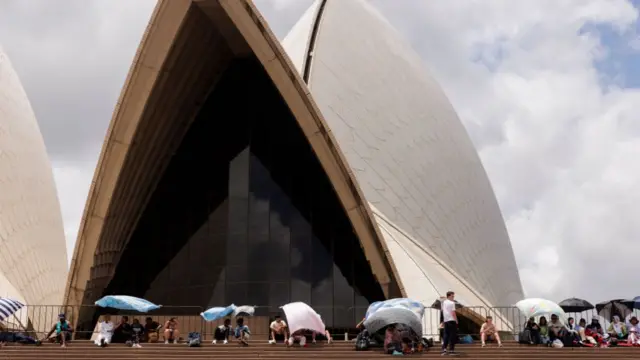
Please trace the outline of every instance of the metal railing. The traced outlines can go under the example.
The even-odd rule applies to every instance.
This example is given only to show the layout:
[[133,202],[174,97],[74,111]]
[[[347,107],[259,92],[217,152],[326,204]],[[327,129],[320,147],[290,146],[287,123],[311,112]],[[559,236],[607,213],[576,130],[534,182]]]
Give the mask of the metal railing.
[[[49,332],[57,320],[59,314],[64,313],[75,328],[75,336],[90,337],[95,330],[95,325],[99,317],[108,314],[112,316],[112,321],[117,322],[123,316],[128,316],[130,322],[137,318],[144,326],[147,317],[161,325],[172,317],[177,317],[184,334],[188,331],[197,331],[204,335],[211,335],[216,324],[204,321],[199,315],[206,309],[199,306],[164,306],[160,309],[144,314],[131,311],[98,308],[93,305],[70,306],[50,305],[27,305],[0,324],[5,328],[24,331],[40,338]],[[488,316],[492,316],[494,324],[499,331],[516,336],[525,327],[526,319],[517,308],[509,306],[501,307],[466,306],[457,310],[460,321],[460,333],[477,336],[481,325]],[[338,321],[327,320],[327,327],[337,339],[346,336],[350,339],[357,335],[356,324],[365,315],[367,307],[357,307],[343,308],[327,306],[314,306],[314,309],[326,319],[332,319],[342,316],[355,320],[349,327],[332,325]],[[423,318],[423,335],[438,338],[441,321],[441,310],[426,307]],[[281,308],[274,306],[256,306],[256,317],[269,318],[281,313]],[[567,313],[578,323],[581,318],[589,322],[599,314],[594,310],[580,313]],[[249,320],[254,324],[261,327],[267,325]],[[611,319],[604,319],[605,324]]]

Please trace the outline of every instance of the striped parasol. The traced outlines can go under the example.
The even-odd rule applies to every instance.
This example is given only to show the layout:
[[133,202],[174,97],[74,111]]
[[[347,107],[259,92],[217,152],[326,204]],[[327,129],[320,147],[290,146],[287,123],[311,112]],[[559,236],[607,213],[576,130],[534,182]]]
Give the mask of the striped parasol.
[[3,321],[14,314],[24,306],[24,304],[16,300],[8,298],[0,297],[0,321]]

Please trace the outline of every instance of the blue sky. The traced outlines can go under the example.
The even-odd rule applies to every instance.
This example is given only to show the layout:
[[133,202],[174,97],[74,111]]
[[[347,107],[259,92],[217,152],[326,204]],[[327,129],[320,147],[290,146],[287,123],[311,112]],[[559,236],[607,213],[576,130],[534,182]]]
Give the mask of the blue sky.
[[[596,65],[599,71],[605,74],[621,86],[629,88],[640,88],[640,22],[636,22],[634,27],[627,32],[622,34],[611,26],[605,25],[586,26],[585,30],[599,33],[602,43],[609,49],[609,53],[603,61],[598,61]],[[640,0],[630,0],[636,8],[640,8]],[[629,44],[635,41],[635,49],[630,48]]]

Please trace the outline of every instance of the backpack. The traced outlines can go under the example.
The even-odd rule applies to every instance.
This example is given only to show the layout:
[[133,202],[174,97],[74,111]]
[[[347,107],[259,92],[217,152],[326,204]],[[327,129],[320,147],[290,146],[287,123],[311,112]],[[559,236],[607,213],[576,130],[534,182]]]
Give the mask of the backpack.
[[473,342],[473,338],[469,335],[465,335],[460,337],[459,342],[461,344],[472,344]]
[[370,341],[369,334],[367,330],[363,330],[362,332],[357,335],[355,347],[357,351],[363,351],[368,350],[370,345]]
[[200,333],[196,332],[191,332],[188,334],[187,341],[187,345],[190,347],[199,347],[201,344],[201,337]]
[[519,335],[519,337],[518,342],[521,344],[531,344],[533,341],[532,335],[530,330],[528,329],[524,329]]

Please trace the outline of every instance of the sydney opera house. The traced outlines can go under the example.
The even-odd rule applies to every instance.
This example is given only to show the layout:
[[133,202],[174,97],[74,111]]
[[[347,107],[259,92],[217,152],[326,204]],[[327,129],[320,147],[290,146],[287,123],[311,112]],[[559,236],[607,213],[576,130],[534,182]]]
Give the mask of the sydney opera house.
[[[511,305],[524,297],[511,245],[493,190],[476,151],[453,108],[416,53],[372,6],[363,0],[317,0],[280,44],[251,0],[159,0],[145,32],[109,126],[90,191],[69,272],[64,302],[71,305],[90,304],[106,294],[129,294],[170,306],[219,306],[231,303],[257,305],[262,316],[278,312],[278,307],[290,301],[305,301],[317,310],[330,328],[350,328],[360,320],[370,302],[403,295],[430,304],[448,290],[454,290],[461,304],[479,306]],[[0,263],[4,276],[32,301],[49,301],[62,288],[52,274],[63,274],[56,252],[62,240],[59,215],[49,167],[31,111],[27,117],[9,121],[9,127],[38,145],[30,148],[28,165],[15,174],[42,183],[37,213],[0,212],[0,216],[23,219],[12,228],[19,235],[6,237],[7,227],[0,227],[0,237],[15,244],[16,253]],[[46,236],[39,232],[54,227],[60,239],[47,244],[27,272],[16,278],[12,265]],[[9,147],[27,143],[5,132],[0,130],[0,145]],[[89,327],[98,315],[88,307],[77,321]],[[2,151],[0,167],[10,167],[14,158]],[[47,280],[28,281],[44,274]],[[21,196],[3,191],[0,196]],[[35,287],[47,294],[39,297]]]
[[0,48],[0,246],[0,297],[8,297],[26,304],[35,304],[58,305],[63,301],[64,289],[68,264],[63,224],[51,166],[37,122],[25,92],[7,55]]

